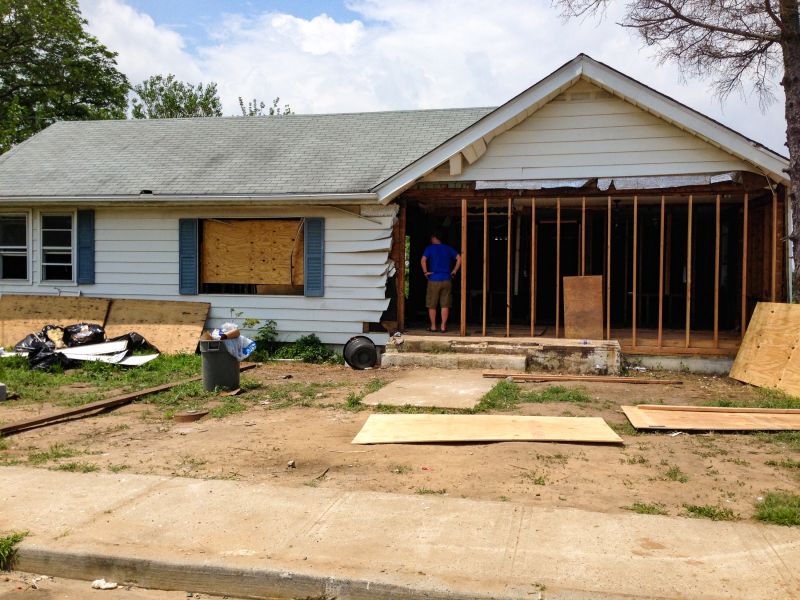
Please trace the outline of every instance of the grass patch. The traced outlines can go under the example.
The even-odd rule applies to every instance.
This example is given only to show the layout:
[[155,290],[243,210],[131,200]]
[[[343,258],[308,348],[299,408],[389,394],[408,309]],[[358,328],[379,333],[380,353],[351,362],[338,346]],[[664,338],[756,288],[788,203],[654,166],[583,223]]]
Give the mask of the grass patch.
[[800,461],[791,458],[787,458],[779,461],[773,460],[769,460],[764,463],[768,466],[779,467],[781,468],[795,470],[800,469]]
[[436,489],[422,487],[416,489],[415,493],[421,495],[443,495],[447,493],[446,488]]
[[522,403],[582,403],[591,401],[589,396],[582,390],[578,388],[569,388],[562,386],[548,386],[542,389],[524,391],[515,383],[504,380],[497,383],[479,402],[471,412],[478,413],[494,410],[503,411],[512,410]]
[[754,434],[754,438],[759,441],[765,443],[770,443],[796,451],[800,451],[800,431],[780,431],[776,432],[758,432]]
[[717,398],[708,403],[709,406],[730,407],[747,407],[781,409],[800,409],[800,397],[793,396],[776,389],[768,388],[754,388],[752,396],[746,399]]
[[259,394],[259,398],[264,398],[270,401],[268,409],[282,409],[296,406],[305,407],[311,407],[316,400],[324,398],[327,394],[327,390],[334,387],[338,387],[342,385],[338,383],[303,383],[295,382],[268,386]]
[[95,472],[99,470],[99,468],[96,464],[84,462],[70,462],[53,466],[51,470],[71,472],[77,472],[84,473]]
[[16,532],[0,538],[0,571],[8,571],[12,569],[16,553],[16,546],[27,536],[27,532]]
[[108,466],[109,471],[113,473],[119,473],[126,470],[130,468],[129,465],[123,464],[119,464],[115,465],[113,464]]
[[786,492],[768,492],[764,497],[762,501],[756,504],[755,518],[760,521],[786,526],[796,526],[800,525],[800,495],[793,494]]
[[688,482],[689,478],[687,474],[682,471],[679,466],[673,465],[664,473],[664,477],[668,480],[684,483]]
[[4,451],[8,449],[9,448],[9,444],[7,439],[0,435],[0,451]]
[[363,391],[365,396],[366,395],[376,392],[386,386],[389,382],[385,380],[378,378],[371,378],[364,387]]
[[641,434],[630,422],[626,421],[622,423],[609,423],[609,425],[618,435],[623,436],[636,436]]
[[526,472],[520,475],[521,478],[535,485],[543,486],[547,485],[547,476],[544,474],[540,474],[534,471],[535,472]]
[[695,518],[703,518],[715,521],[732,521],[740,518],[732,509],[708,505],[696,505],[684,504],[683,506],[686,512],[686,515]]
[[65,458],[71,458],[79,455],[81,452],[67,447],[62,444],[53,444],[45,451],[30,453],[28,456],[28,462],[33,465],[41,465],[48,462]]
[[660,503],[649,503],[635,502],[630,505],[622,508],[639,514],[660,515],[667,515],[668,513],[664,505]]

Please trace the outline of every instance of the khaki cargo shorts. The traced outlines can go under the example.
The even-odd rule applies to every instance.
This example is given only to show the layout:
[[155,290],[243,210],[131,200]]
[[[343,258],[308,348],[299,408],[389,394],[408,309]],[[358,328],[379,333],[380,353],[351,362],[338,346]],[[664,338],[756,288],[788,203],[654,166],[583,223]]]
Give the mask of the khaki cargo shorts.
[[451,281],[428,281],[427,285],[426,300],[426,307],[435,309],[438,305],[443,308],[449,308],[452,306]]

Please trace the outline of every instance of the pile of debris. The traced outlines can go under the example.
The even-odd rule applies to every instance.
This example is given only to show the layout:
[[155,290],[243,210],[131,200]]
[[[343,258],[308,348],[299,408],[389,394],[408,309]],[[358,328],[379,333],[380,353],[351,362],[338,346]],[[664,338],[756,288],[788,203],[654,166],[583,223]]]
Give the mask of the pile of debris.
[[[40,331],[28,334],[25,338],[16,344],[12,353],[3,352],[3,356],[13,355],[26,356],[31,368],[35,370],[46,370],[57,364],[66,369],[85,361],[96,361],[127,366],[138,366],[154,359],[159,355],[156,348],[141,335],[134,331],[108,340],[103,326],[92,323],[78,323],[69,326],[47,325]],[[136,350],[150,350],[156,352],[149,354],[131,355]]]

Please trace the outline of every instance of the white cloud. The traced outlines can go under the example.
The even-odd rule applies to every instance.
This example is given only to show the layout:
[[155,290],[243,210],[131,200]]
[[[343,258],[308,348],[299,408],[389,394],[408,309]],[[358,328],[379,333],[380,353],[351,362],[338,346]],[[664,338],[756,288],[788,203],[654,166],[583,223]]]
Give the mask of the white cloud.
[[484,0],[351,0],[347,7],[361,18],[341,23],[324,14],[308,19],[267,11],[253,18],[229,14],[210,31],[206,40],[190,53],[179,33],[154,23],[148,15],[136,11],[120,0],[81,0],[81,5],[94,33],[119,54],[120,67],[135,82],[157,72],[172,72],[184,80],[218,82],[226,114],[236,113],[239,95],[267,100],[279,95],[298,112],[327,112],[501,104],[582,51],[772,147],[781,148],[786,135],[781,99],[762,115],[755,99],[730,98],[723,107],[712,95],[706,82],[691,80],[685,84],[676,65],[659,66],[633,33],[618,26],[620,5],[614,5],[604,21],[562,21],[547,0],[505,0],[487,5]]

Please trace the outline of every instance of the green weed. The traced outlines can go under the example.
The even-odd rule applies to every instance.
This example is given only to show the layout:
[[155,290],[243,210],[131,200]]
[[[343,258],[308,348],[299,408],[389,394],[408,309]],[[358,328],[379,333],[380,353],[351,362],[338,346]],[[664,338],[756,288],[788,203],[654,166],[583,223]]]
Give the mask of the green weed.
[[641,514],[658,515],[667,515],[668,513],[664,505],[660,503],[649,503],[635,502],[630,505],[622,508]]
[[62,444],[52,444],[47,451],[36,452],[28,454],[28,462],[33,465],[41,465],[47,462],[64,458],[72,458],[82,453],[78,451],[67,447]]
[[796,526],[800,525],[800,495],[793,494],[786,492],[768,492],[764,497],[762,501],[756,504],[755,518],[760,521],[787,526]]
[[787,458],[779,461],[773,460],[769,460],[764,463],[768,466],[780,467],[787,469],[800,469],[800,461],[791,458]]
[[716,521],[728,521],[737,520],[740,518],[732,509],[708,505],[696,505],[684,504],[683,506],[688,516],[696,518],[704,518]]
[[16,532],[0,538],[0,571],[9,571],[13,566],[14,560],[16,556],[16,546],[26,537],[28,532]]
[[664,473],[664,477],[669,480],[684,483],[688,482],[688,475],[683,472],[678,465],[673,465]]
[[96,464],[84,462],[69,462],[53,466],[51,470],[86,473],[99,471],[99,468]]
[[793,396],[776,389],[768,388],[754,388],[754,397],[746,399],[717,398],[708,403],[708,405],[726,407],[750,407],[780,409],[800,409],[800,397]]
[[415,493],[421,495],[443,495],[447,493],[447,490],[444,488],[438,489],[434,489],[422,487],[416,489]]

